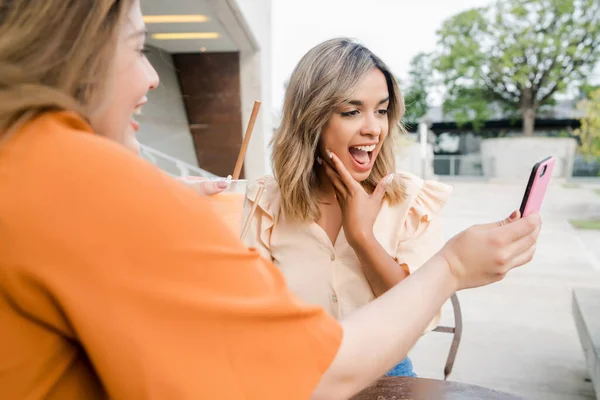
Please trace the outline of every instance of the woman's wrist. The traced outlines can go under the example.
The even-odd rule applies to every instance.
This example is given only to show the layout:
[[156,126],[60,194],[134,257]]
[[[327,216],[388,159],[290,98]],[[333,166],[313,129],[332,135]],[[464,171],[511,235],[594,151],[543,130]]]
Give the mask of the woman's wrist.
[[427,261],[423,267],[438,269],[444,278],[444,281],[448,283],[453,293],[461,289],[460,281],[459,277],[454,273],[452,268],[448,260],[438,251],[432,258]]
[[348,243],[356,252],[369,250],[373,246],[378,244],[377,240],[374,235],[375,234],[371,231],[369,232],[361,232],[355,233],[348,235],[347,239]]

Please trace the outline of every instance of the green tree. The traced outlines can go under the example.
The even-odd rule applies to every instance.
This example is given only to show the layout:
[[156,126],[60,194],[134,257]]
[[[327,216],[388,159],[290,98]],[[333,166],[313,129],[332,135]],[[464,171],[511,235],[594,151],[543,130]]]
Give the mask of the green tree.
[[404,96],[406,108],[404,119],[409,123],[417,124],[420,118],[426,115],[429,109],[428,98],[428,92],[431,86],[432,67],[431,64],[431,54],[420,53],[411,59],[409,73],[409,84],[406,90],[404,90]]
[[600,89],[596,89],[595,91],[591,92],[589,98],[585,99],[578,103],[578,108],[584,112],[584,116],[581,120],[581,127],[574,132],[580,137],[580,153],[589,158],[596,158],[600,157]]
[[592,92],[596,91],[596,90],[600,89],[600,85],[594,85],[587,82],[585,82],[579,87],[580,98],[591,98]]
[[583,82],[600,57],[600,0],[503,0],[488,7],[473,9],[459,14],[446,21],[438,32],[440,51],[434,66],[442,74],[447,92],[443,107],[445,113],[454,116],[458,123],[472,121],[477,125],[490,118],[494,106],[513,117],[520,115],[523,120],[523,134],[533,136],[536,113],[542,106],[551,104],[554,95]]

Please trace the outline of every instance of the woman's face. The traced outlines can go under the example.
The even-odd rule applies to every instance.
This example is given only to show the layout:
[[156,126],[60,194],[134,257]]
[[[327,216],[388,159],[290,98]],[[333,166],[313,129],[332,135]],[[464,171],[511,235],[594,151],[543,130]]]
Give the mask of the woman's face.
[[321,134],[319,145],[319,150],[323,158],[327,157],[326,150],[332,151],[338,156],[355,180],[359,182],[366,180],[369,176],[389,129],[388,117],[389,92],[384,74],[378,68],[373,68],[357,85],[350,99],[335,110]]
[[115,75],[113,84],[112,97],[102,111],[91,117],[93,126],[101,134],[124,145],[135,152],[139,152],[139,144],[135,136],[139,126],[138,122],[134,120],[134,115],[139,113],[141,108],[147,101],[146,95],[148,91],[157,87],[159,83],[158,75],[147,59],[144,52],[146,32],[139,1],[136,1],[129,13],[119,35],[116,52],[115,67]]

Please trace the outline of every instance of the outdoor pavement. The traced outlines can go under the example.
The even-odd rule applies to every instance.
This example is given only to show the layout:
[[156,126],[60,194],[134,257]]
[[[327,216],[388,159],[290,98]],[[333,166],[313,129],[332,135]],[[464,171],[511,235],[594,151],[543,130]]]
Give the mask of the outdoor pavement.
[[[534,260],[528,265],[512,271],[503,281],[486,287],[459,292],[463,315],[463,335],[453,372],[448,379],[478,385],[522,396],[527,399],[561,400],[566,399],[595,399],[594,391],[587,371],[583,353],[572,315],[572,288],[579,287],[600,288],[600,231],[577,231],[567,221],[572,218],[600,217],[600,183],[567,184],[557,179],[549,187],[542,210],[543,226]],[[519,206],[526,182],[494,182],[461,180],[446,182],[454,187],[453,195],[443,214],[448,237],[474,224],[494,221],[504,218]],[[443,370],[452,335],[444,333],[432,332],[423,337],[410,354],[417,374],[422,377],[443,379]],[[442,324],[452,324],[452,308],[446,303]]]

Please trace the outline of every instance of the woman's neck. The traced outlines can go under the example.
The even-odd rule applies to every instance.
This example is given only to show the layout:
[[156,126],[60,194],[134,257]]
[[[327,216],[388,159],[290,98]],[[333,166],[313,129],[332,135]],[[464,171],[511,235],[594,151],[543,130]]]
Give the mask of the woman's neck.
[[[331,198],[335,198],[335,191],[333,185],[330,180],[325,171],[324,167],[318,166],[316,169],[316,184],[315,189],[319,195],[319,198],[327,199]],[[363,187],[370,195],[371,191],[368,189],[363,186]]]
[[335,191],[333,185],[330,180],[322,166],[318,166],[316,169],[316,175],[317,177],[315,190],[317,194],[319,200],[328,200],[335,199]]

